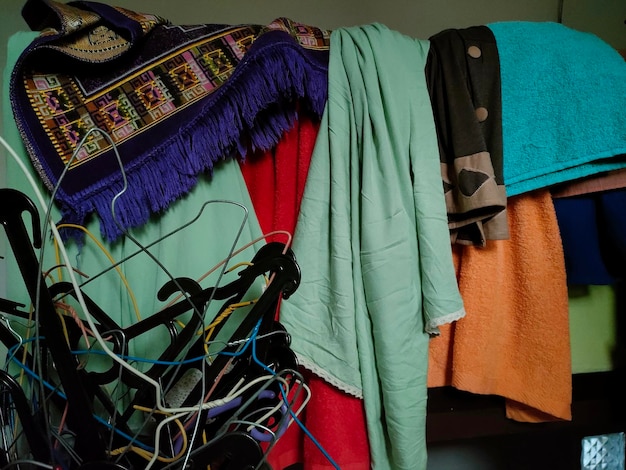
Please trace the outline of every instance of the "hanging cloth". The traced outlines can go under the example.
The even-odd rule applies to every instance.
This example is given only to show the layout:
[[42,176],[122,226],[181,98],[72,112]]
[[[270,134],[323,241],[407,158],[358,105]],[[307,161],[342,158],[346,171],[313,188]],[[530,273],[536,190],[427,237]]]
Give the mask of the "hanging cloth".
[[429,41],[417,41],[378,24],[337,30],[332,33],[329,72],[329,98],[314,151],[293,243],[304,276],[297,293],[281,306],[281,321],[292,335],[292,349],[297,353],[301,364],[342,389],[364,399],[367,427],[373,468],[424,469],[426,465],[425,422],[427,390],[426,377],[429,331],[436,332],[437,325],[463,317],[464,310],[454,275],[434,123],[424,72]]
[[519,421],[535,422],[571,419],[571,361],[568,300],[563,253],[554,206],[548,190],[538,190],[508,199],[508,208],[511,239],[489,241],[486,247],[454,246],[459,285],[468,314],[460,322],[442,327],[440,336],[431,340],[428,385],[432,387],[449,385],[468,392],[506,397],[506,416]]
[[487,25],[494,33],[500,59],[502,100],[503,172],[507,195],[511,196],[607,171],[626,167],[626,160],[622,157],[610,158],[626,154],[626,63],[617,51],[595,35],[574,30],[561,24],[549,22],[501,22]]
[[507,239],[506,196],[502,171],[502,147],[500,69],[497,46],[491,30],[484,26],[475,26],[464,29],[448,29],[431,37],[426,72],[438,138],[447,211],[452,243],[485,245],[487,239]]
[[[295,126],[283,136],[275,148],[266,152],[257,152],[248,156],[240,165],[260,226],[265,234],[278,229],[294,232],[311,159],[319,127],[319,120],[300,112]],[[311,392],[311,397],[301,418],[307,428],[342,470],[359,470],[370,468],[369,446],[367,440],[363,401],[342,391],[307,371],[302,370]],[[332,468],[330,462],[297,425],[293,424],[271,450],[268,461],[272,468],[281,469],[300,463],[304,470],[324,470]],[[276,240],[284,240],[283,236],[276,235]]]

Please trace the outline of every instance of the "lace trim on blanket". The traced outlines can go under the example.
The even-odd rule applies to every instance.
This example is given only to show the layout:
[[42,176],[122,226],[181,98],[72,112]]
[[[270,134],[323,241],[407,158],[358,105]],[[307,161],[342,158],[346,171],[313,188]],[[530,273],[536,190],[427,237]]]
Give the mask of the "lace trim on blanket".
[[457,311],[444,316],[438,317],[432,320],[428,320],[425,326],[425,331],[432,336],[437,336],[440,334],[439,327],[445,324],[451,323],[460,319],[464,317],[466,313],[464,308]]
[[340,390],[353,396],[360,399],[363,399],[363,393],[360,388],[349,385],[333,376],[323,369],[319,367],[307,358],[297,353],[296,354],[300,365],[313,373]]

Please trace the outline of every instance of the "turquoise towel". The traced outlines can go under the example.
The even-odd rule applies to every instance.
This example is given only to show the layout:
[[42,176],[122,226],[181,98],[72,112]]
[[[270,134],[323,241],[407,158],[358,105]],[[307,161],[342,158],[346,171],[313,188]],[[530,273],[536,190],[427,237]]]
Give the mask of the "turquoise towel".
[[495,35],[499,52],[501,67],[504,179],[508,197],[514,195],[607,170],[626,166],[626,158],[608,158],[626,153],[626,63],[616,50],[594,35],[573,30],[557,23],[503,22],[488,25]]

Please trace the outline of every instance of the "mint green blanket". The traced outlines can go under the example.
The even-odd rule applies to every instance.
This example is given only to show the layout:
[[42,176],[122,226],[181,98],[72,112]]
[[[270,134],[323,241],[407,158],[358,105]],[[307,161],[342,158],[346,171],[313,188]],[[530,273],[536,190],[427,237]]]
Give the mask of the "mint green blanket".
[[376,24],[367,26],[341,29],[332,32],[329,73],[329,99],[316,143],[294,240],[294,249],[302,269],[302,282],[297,292],[282,306],[281,320],[292,335],[292,345],[303,365],[346,391],[364,399],[373,468],[422,470],[426,465],[425,424],[427,390],[426,384],[429,331],[435,332],[438,325],[461,317],[464,313],[453,268],[434,123],[424,72],[429,43],[407,37]]

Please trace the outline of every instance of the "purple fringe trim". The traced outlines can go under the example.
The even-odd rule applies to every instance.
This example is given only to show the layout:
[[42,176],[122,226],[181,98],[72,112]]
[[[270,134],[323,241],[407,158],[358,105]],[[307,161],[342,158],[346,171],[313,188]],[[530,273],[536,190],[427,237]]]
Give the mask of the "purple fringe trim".
[[[75,194],[62,203],[63,222],[83,224],[88,215],[95,211],[100,219],[102,236],[109,241],[115,241],[128,229],[145,224],[152,215],[162,212],[173,202],[191,190],[196,185],[199,174],[212,171],[218,161],[234,157],[243,158],[251,150],[269,150],[278,143],[282,135],[292,127],[297,117],[297,107],[302,104],[318,116],[322,115],[327,99],[327,68],[310,59],[305,51],[291,37],[290,42],[270,43],[257,50],[251,49],[228,81],[209,98],[196,119],[184,126],[180,131],[125,169],[129,188],[116,201],[114,218],[111,211],[111,201],[123,188],[121,174],[100,182],[98,189],[90,188],[88,194]],[[63,235],[72,238],[81,237],[79,233],[68,231]],[[263,35],[257,41],[262,43]]]

